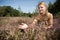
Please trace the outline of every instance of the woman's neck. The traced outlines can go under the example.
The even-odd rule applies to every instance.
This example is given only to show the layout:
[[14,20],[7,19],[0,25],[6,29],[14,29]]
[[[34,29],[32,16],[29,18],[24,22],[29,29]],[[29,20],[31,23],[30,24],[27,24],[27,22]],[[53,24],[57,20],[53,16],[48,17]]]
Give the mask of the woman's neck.
[[42,20],[46,20],[45,19],[47,15],[47,13],[43,14],[45,15],[38,14],[40,15],[40,19]]
[[46,15],[46,13],[41,15],[42,14],[38,14],[43,17],[47,16]]

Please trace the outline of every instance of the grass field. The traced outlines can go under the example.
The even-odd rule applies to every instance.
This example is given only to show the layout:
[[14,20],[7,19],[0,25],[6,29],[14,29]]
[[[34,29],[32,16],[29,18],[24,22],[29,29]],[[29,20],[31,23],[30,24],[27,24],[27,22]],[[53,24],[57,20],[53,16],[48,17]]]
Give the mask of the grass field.
[[[54,19],[54,28],[48,29],[47,30],[42,28],[40,26],[33,25],[35,27],[31,29],[32,28],[24,29],[24,30],[18,28],[20,24],[21,25],[22,22],[28,24],[28,25],[32,23],[33,20],[33,18],[29,18],[29,17],[0,17],[0,40],[59,40],[60,37],[59,36],[60,35],[60,31],[59,30],[57,30],[57,27],[59,29],[59,27],[58,26],[60,26],[59,24],[59,20],[56,19]],[[43,26],[45,26],[44,24]],[[41,25],[42,26],[42,25]]]

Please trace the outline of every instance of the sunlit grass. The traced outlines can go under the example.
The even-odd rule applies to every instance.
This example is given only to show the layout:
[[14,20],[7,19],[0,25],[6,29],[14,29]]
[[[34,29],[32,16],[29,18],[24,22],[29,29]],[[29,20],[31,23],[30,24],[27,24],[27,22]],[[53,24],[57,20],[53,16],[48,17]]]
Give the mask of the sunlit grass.
[[[58,40],[58,36],[60,32],[53,28],[51,29],[45,30],[47,29],[43,29],[41,23],[39,27],[39,24],[38,26],[36,25],[34,26],[33,24],[34,28],[30,29],[32,28],[30,28],[23,30],[19,29],[18,27],[22,22],[28,24],[28,25],[32,23],[33,19],[34,18],[24,17],[7,17],[9,18],[4,18],[6,19],[2,18],[4,19],[0,18],[0,40]],[[47,25],[42,25],[45,27]],[[22,20],[22,18],[23,18],[23,19]],[[58,34],[58,32],[59,32],[59,33]]]

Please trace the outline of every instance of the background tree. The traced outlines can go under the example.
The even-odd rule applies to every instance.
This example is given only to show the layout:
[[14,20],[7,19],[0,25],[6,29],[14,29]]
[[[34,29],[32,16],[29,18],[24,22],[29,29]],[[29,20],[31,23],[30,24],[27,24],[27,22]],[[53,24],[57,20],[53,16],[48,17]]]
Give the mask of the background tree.
[[48,7],[49,5],[48,9],[50,13],[51,12],[53,15],[57,15],[60,14],[60,7],[59,3],[60,5],[60,0],[56,0],[53,4],[50,2],[49,3]]
[[18,10],[14,9],[10,6],[0,6],[0,17],[11,16],[20,16],[20,14]]

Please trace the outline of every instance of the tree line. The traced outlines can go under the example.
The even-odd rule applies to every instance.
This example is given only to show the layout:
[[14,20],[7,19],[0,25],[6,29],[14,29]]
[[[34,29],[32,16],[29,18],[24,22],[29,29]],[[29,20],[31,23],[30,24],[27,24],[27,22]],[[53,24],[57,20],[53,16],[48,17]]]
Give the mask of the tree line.
[[49,1],[48,8],[49,12],[50,12],[55,16],[53,17],[58,16],[60,17],[60,0],[56,0],[53,4],[50,2]]
[[16,17],[23,16],[32,17],[34,15],[30,13],[31,12],[27,13],[24,13],[20,10],[14,9],[13,7],[9,6],[0,6],[0,17]]

